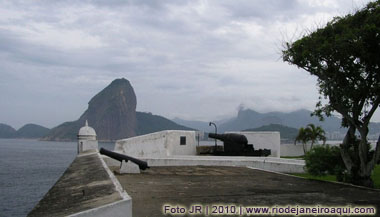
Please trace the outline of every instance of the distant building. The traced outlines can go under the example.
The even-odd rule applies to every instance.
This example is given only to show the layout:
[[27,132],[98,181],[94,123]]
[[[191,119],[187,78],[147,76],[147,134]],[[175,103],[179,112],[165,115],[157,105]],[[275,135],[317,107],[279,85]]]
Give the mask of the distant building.
[[96,138],[96,133],[94,129],[92,127],[88,126],[88,121],[86,120],[85,124],[86,125],[81,128],[80,129],[77,137],[78,139],[78,154],[88,150],[94,149],[98,149],[98,142]]

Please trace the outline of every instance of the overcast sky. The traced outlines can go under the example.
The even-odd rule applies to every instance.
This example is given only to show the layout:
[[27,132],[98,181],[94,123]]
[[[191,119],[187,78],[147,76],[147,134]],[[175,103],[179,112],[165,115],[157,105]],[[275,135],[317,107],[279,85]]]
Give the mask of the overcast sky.
[[[37,123],[51,128],[65,121],[76,120],[86,109],[90,99],[116,78],[124,77],[130,81],[136,93],[138,111],[147,111],[167,117],[209,121],[234,116],[241,105],[261,112],[276,111],[291,111],[303,108],[312,110],[318,98],[316,79],[306,72],[281,61],[281,48],[284,41],[297,39],[306,30],[321,26],[335,16],[343,15],[365,5],[368,0],[219,0],[207,1],[193,0],[183,1],[173,0],[169,1],[137,0],[133,1],[117,0],[81,1],[24,1],[10,0],[0,2],[0,121],[17,128],[27,123]],[[374,119],[380,122],[380,116],[378,111]]]

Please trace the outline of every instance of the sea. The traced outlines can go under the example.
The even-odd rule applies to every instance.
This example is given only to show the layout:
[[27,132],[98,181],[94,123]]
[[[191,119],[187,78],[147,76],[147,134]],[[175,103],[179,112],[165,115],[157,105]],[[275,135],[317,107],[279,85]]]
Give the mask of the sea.
[[[0,217],[21,217],[26,216],[56,182],[74,159],[77,154],[77,146],[76,142],[63,142],[43,141],[28,139],[0,139]],[[114,150],[114,143],[104,143],[100,142],[98,147],[103,147],[110,150]]]

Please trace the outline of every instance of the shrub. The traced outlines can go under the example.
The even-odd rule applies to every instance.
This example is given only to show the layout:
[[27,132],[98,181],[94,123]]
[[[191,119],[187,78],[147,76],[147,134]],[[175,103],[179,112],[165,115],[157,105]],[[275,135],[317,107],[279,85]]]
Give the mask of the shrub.
[[336,175],[338,180],[344,179],[344,174],[345,168],[340,152],[340,148],[336,146],[321,145],[313,147],[310,151],[306,153],[305,158],[306,168],[307,172],[313,175],[319,176],[328,175]]

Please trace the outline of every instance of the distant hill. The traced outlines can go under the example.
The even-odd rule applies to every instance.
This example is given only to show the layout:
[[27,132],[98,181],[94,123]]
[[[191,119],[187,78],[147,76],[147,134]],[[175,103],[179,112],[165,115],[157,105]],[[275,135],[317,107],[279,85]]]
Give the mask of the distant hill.
[[[297,128],[303,127],[308,124],[312,123],[316,125],[321,126],[327,131],[342,131],[340,123],[342,121],[336,117],[331,117],[327,118],[321,123],[317,117],[310,117],[311,111],[303,109],[292,112],[287,113],[283,112],[278,112],[260,113],[250,109],[241,109],[238,113],[236,117],[231,118],[227,120],[219,121],[213,121],[217,124],[219,133],[220,132],[242,130],[256,128],[267,125],[273,124],[277,124],[290,127]],[[208,126],[208,122],[185,120],[177,118],[173,119],[173,121],[179,124],[189,127],[207,132],[214,130]]]
[[17,129],[16,136],[18,138],[40,138],[44,136],[48,133],[50,129],[36,124],[26,124],[18,130]]
[[64,123],[52,129],[42,140],[59,140],[63,141],[72,140],[76,140],[76,137],[79,130],[84,124],[87,119],[89,124],[89,125],[95,129],[98,140],[109,141],[131,137],[148,133],[156,132],[162,130],[175,130],[190,129],[183,126],[181,126],[163,117],[148,113],[136,112],[136,96],[132,86],[129,81],[124,78],[115,80],[91,99],[88,104],[88,108],[81,116],[78,120]]
[[16,131],[14,128],[6,124],[0,123],[0,138],[11,138],[15,137]]
[[286,113],[282,112],[278,112],[260,113],[249,109],[239,110],[237,117],[228,122],[223,124],[219,127],[222,132],[226,131],[241,130],[247,129],[254,128],[271,124],[278,124],[295,128],[305,127],[308,124],[312,123],[318,126],[322,126],[325,131],[333,132],[334,131],[342,131],[340,126],[341,120],[336,117],[330,117],[326,118],[324,122],[320,122],[318,118],[313,116],[313,117],[310,116],[311,112],[303,109],[292,112]]
[[78,121],[72,121],[70,122],[65,122],[53,128],[43,137],[42,136],[42,140],[46,140],[63,141],[73,141],[77,139],[77,135],[80,128],[81,127],[85,125],[83,124],[82,124]]
[[8,125],[0,123],[0,138],[40,138],[45,135],[49,130],[48,128],[35,124],[27,124],[22,127],[16,131],[14,128]]
[[174,130],[172,129],[181,130],[194,130],[194,129],[180,125],[172,121],[161,116],[151,114],[151,113],[140,112],[136,112],[137,116],[138,127],[137,130],[137,134],[140,135],[151,133],[164,130]]
[[[212,132],[214,131],[214,127],[213,126],[209,126],[209,122],[201,121],[196,121],[186,120],[178,118],[173,118],[172,121],[180,125],[181,125],[194,129],[205,132]],[[229,121],[231,119],[224,119],[226,120],[211,121],[217,124],[217,126]]]
[[290,140],[294,140],[296,137],[298,133],[298,129],[282,125],[278,124],[271,124],[263,126],[257,128],[247,129],[242,131],[276,131],[280,132],[281,138],[282,139]]
[[202,131],[207,132],[212,130],[214,129],[209,126],[209,122],[198,121],[184,120],[179,118],[176,118],[172,119],[172,121],[178,124],[185,126]]
[[[237,116],[227,120],[216,122],[218,127],[218,132],[222,133],[226,131],[235,131],[258,128],[264,126],[274,124],[286,126],[298,129],[312,123],[317,126],[321,126],[327,133],[334,133],[338,132],[343,138],[346,129],[341,127],[341,119],[333,116],[331,117],[326,117],[322,123],[317,117],[309,115],[313,112],[303,109],[291,112],[274,112],[262,113],[249,109],[240,109]],[[207,132],[214,130],[208,126],[208,122],[183,120],[178,118],[172,120],[179,124],[192,128]],[[375,123],[371,122],[369,126],[369,138],[376,139],[380,132],[380,123]]]

